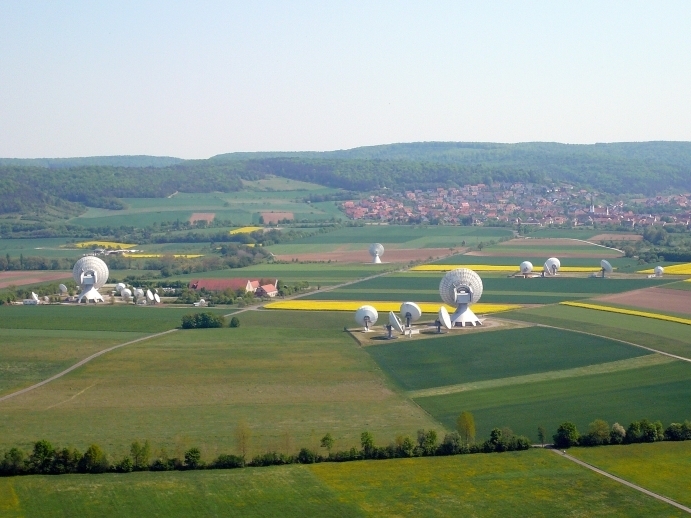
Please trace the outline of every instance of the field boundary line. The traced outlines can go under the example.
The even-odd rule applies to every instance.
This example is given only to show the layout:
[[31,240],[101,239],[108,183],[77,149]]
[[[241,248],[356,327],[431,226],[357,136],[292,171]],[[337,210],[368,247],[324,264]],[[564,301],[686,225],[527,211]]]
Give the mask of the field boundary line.
[[651,497],[673,506],[687,513],[691,514],[691,508],[683,505],[665,496],[653,492],[610,473],[578,459],[568,454],[561,450],[554,448],[549,448],[555,453],[573,462],[594,472],[611,479],[619,483],[636,490]]
[[406,394],[411,398],[418,398],[445,395],[475,390],[480,390],[515,385],[541,382],[546,381],[622,371],[669,363],[675,360],[655,353],[636,357],[580,367],[503,378],[458,384],[411,391]]
[[142,337],[120,344],[108,348],[100,351],[93,354],[62,371],[40,382],[15,392],[0,397],[0,403],[11,398],[28,392],[38,388],[51,382],[73,371],[94,359],[114,350],[146,340],[156,338],[179,330],[177,328],[155,334]]
[[[691,363],[691,358],[680,356],[629,341],[589,332],[544,324],[532,322],[535,326],[555,329],[588,335],[596,337],[615,341],[643,349],[679,360]],[[522,322],[524,321],[516,320],[502,319],[512,322]]]

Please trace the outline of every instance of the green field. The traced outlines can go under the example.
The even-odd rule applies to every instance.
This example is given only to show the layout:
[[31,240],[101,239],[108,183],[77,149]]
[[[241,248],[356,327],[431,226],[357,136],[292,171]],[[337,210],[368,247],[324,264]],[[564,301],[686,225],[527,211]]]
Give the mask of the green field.
[[[0,450],[16,445],[28,447],[31,442],[45,437],[55,444],[74,445],[83,450],[94,441],[117,456],[125,453],[133,440],[149,439],[156,448],[163,448],[180,457],[189,446],[199,446],[209,457],[236,450],[234,431],[239,419],[246,419],[253,432],[252,453],[273,449],[292,453],[301,446],[319,449],[319,439],[328,431],[336,437],[336,447],[343,450],[359,443],[359,433],[368,429],[383,440],[393,440],[399,433],[414,434],[418,428],[441,428],[422,410],[390,387],[369,355],[342,330],[353,317],[337,313],[259,312],[240,313],[240,328],[181,331],[121,348],[98,358],[66,376],[36,390],[0,403]],[[174,310],[135,308],[143,313],[166,313]],[[106,321],[108,307],[96,308]]]
[[569,450],[569,454],[645,488],[672,499],[687,506],[691,506],[691,447],[691,441],[684,442],[668,442],[648,444],[636,444],[602,448],[574,448]]
[[[517,253],[511,256],[503,256],[495,255],[481,256],[464,254],[451,256],[432,262],[436,264],[458,264],[515,265],[517,272],[522,261],[529,261],[533,264],[535,272],[542,272],[544,261],[553,256],[559,257],[559,254],[546,252],[541,255],[530,253],[526,246],[525,254]],[[617,273],[635,273],[640,270],[653,267],[658,264],[662,265],[671,264],[662,262],[654,265],[639,265],[637,259],[622,257],[612,257],[605,255],[599,255],[595,258],[560,258],[561,266],[569,266],[600,267],[600,259],[607,259],[616,269]],[[488,254],[494,249],[485,250]],[[579,274],[585,277],[589,274]]]
[[0,395],[12,392],[43,380],[61,371],[80,360],[98,351],[119,343],[130,341],[144,335],[140,333],[122,332],[72,331],[32,329],[0,329],[0,391]]
[[389,375],[405,390],[413,390],[559,370],[616,361],[649,354],[647,351],[608,340],[565,331],[536,327],[490,331],[465,335],[458,333],[428,339],[405,342],[401,340],[383,345],[372,346],[365,349]]
[[211,311],[218,314],[229,314],[231,310],[225,309],[182,307],[171,308],[167,307],[145,307],[130,305],[105,305],[75,306],[71,305],[7,306],[0,306],[0,329],[33,329],[89,331],[103,331],[153,333],[164,331],[180,326],[182,315],[198,311]]
[[691,358],[691,334],[689,325],[634,316],[560,305],[511,311],[505,314],[506,318],[587,332],[631,342],[665,352]]
[[38,238],[34,239],[0,239],[0,255],[4,256],[8,254],[14,259],[22,255],[26,257],[38,257],[59,258],[70,257],[79,258],[84,252],[77,250],[68,250],[59,248],[66,243],[67,239],[63,238]]
[[278,255],[296,253],[324,252],[336,250],[360,250],[364,249],[373,242],[380,242],[387,248],[413,249],[424,248],[447,248],[461,246],[464,241],[469,245],[488,240],[511,236],[511,231],[504,229],[480,227],[408,226],[396,225],[369,225],[362,227],[347,227],[326,233],[318,234],[284,244],[276,245],[270,248],[271,252]]
[[681,511],[560,458],[548,451],[536,450],[527,452],[311,465],[296,465],[257,469],[156,473],[143,472],[124,475],[70,475],[55,477],[32,476],[0,479],[0,512],[9,518],[24,516],[217,516],[327,516],[350,517],[379,516],[506,516],[549,517],[566,515],[583,516],[682,516]]
[[[483,284],[482,302],[494,303],[543,304],[555,303],[567,300],[574,300],[590,298],[597,295],[617,293],[654,286],[659,286],[673,281],[669,279],[607,279],[566,277],[525,279],[521,278],[510,278],[493,274],[482,274]],[[411,300],[419,302],[439,302],[440,298],[438,289],[443,273],[406,272],[371,279],[329,292],[311,294],[305,298],[317,300]]]
[[537,441],[537,427],[543,425],[550,435],[554,433],[559,424],[565,421],[572,421],[582,430],[587,430],[588,423],[598,418],[606,420],[610,423],[619,422],[625,426],[632,421],[646,418],[667,423],[688,417],[688,402],[691,397],[691,364],[679,361],[668,363],[591,375],[586,375],[463,391],[444,395],[415,398],[418,404],[447,426],[453,426],[456,418],[462,411],[470,411],[474,414],[479,435],[486,435],[494,427],[508,426],[515,432],[526,435]]

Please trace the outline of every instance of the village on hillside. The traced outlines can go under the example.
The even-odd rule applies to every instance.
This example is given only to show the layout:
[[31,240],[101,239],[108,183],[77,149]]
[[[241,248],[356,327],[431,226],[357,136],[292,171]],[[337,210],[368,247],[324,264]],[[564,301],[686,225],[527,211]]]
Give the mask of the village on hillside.
[[[635,199],[627,201],[617,201],[600,205],[594,204],[599,194],[565,184],[555,187],[527,183],[499,184],[501,183],[468,185],[458,188],[419,189],[402,192],[385,191],[358,201],[346,201],[341,204],[341,208],[350,219],[393,223],[480,224],[493,222],[542,226],[571,224],[575,226],[596,224],[630,227],[675,223],[689,224],[691,217],[691,193]],[[645,212],[631,210],[626,204],[645,208]]]

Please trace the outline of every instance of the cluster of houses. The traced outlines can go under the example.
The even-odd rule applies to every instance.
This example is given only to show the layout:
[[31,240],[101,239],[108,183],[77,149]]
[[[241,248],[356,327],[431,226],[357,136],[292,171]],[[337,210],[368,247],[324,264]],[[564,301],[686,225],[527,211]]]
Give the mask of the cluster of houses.
[[202,279],[193,281],[189,284],[189,288],[199,291],[203,289],[210,292],[231,290],[236,292],[240,290],[253,294],[258,297],[275,297],[278,295],[277,278],[272,284],[261,280],[254,280],[242,278],[232,278],[230,279]]
[[[610,224],[634,227],[655,224],[663,224],[667,221],[686,223],[691,219],[691,194],[660,197],[631,201],[651,208],[651,214],[638,214],[624,208],[624,201],[598,207],[592,203],[596,194],[583,189],[579,190],[570,185],[550,186],[526,183],[500,184],[502,183],[468,185],[458,188],[419,189],[402,192],[387,191],[361,200],[343,202],[341,208],[349,218],[394,223],[482,224],[489,221],[534,225],[561,225],[569,223],[575,225]],[[663,214],[658,210],[663,205],[667,207],[672,205],[683,209],[662,219]]]

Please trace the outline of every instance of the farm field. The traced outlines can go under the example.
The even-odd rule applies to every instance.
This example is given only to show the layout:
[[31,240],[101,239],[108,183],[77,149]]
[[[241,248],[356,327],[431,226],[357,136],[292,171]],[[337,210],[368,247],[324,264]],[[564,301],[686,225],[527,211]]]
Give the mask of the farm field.
[[366,348],[367,352],[374,358],[383,370],[405,390],[414,390],[560,370],[628,359],[649,354],[647,351],[609,340],[563,331],[532,326],[526,328],[503,330],[494,330],[464,335],[462,331],[450,333],[442,337],[398,343],[388,343]]
[[[511,236],[510,230],[496,228],[474,227],[454,227],[434,226],[369,225],[362,227],[346,227],[334,231],[316,235],[270,247],[270,251],[277,255],[285,254],[318,253],[340,251],[350,251],[367,250],[368,245],[374,242],[380,242],[388,249],[449,248],[465,246],[473,246],[481,241]],[[381,260],[388,261],[386,251]]]
[[119,332],[67,331],[32,329],[0,329],[0,396],[39,382],[61,371],[80,360],[102,349],[140,337],[143,333]]
[[514,239],[498,243],[494,245],[487,245],[480,251],[474,251],[467,254],[475,256],[512,256],[525,254],[544,255],[548,257],[557,255],[564,258],[578,257],[583,258],[599,258],[620,257],[624,254],[613,249],[581,241],[554,238],[550,239],[532,238],[528,239]]
[[[608,279],[604,283],[601,279],[569,277],[523,279],[487,274],[482,274],[484,288],[481,303],[544,304],[556,303],[566,300],[574,300],[590,298],[597,295],[619,293],[642,288],[661,285],[671,281],[656,279]],[[443,273],[405,272],[392,274],[367,280],[327,292],[310,294],[304,298],[308,300],[396,300],[397,298],[419,302],[440,302],[440,298],[438,289]]]
[[386,442],[401,433],[414,434],[419,428],[441,428],[425,412],[390,387],[369,355],[355,344],[342,327],[350,323],[350,315],[333,313],[259,312],[240,313],[241,327],[232,329],[184,330],[124,347],[91,361],[79,369],[43,387],[0,403],[0,450],[17,445],[24,447],[43,437],[56,444],[75,446],[83,450],[94,441],[116,456],[124,456],[132,440],[150,440],[155,450],[166,448],[170,455],[181,456],[188,447],[199,446],[207,460],[221,453],[237,453],[234,435],[238,422],[245,418],[252,431],[250,455],[271,450],[294,453],[301,446],[319,450],[319,439],[327,432],[332,433],[340,450],[359,444],[359,434],[367,429]]
[[533,378],[519,384],[499,384],[494,387],[484,387],[441,395],[415,398],[416,402],[437,419],[447,426],[452,426],[461,411],[471,411],[475,417],[478,434],[483,437],[494,427],[508,427],[517,433],[526,435],[537,442],[537,426],[544,426],[550,436],[555,432],[559,424],[565,421],[574,422],[580,430],[586,430],[589,423],[596,419],[603,419],[611,423],[618,422],[627,426],[630,422],[644,418],[670,423],[688,418],[688,402],[691,397],[691,364],[676,360],[669,362],[596,374],[583,373],[579,376],[537,381]]
[[691,442],[667,442],[648,444],[634,444],[603,448],[574,448],[569,450],[569,454],[647,489],[661,494],[687,506],[691,506],[691,451]]
[[12,286],[24,286],[68,279],[72,278],[72,271],[64,271],[52,270],[48,271],[26,270],[17,270],[15,271],[0,271],[0,289]]
[[593,310],[562,305],[557,305],[537,308],[523,309],[510,312],[505,315],[506,318],[592,333],[604,336],[627,341],[691,359],[691,336],[688,325],[628,315]]
[[60,247],[66,243],[67,239],[63,238],[36,238],[32,239],[0,239],[0,255],[4,256],[8,254],[14,259],[22,255],[26,257],[36,257],[59,258],[70,257],[79,258],[84,252],[77,250],[64,249]]
[[477,517],[502,515],[547,517],[569,514],[593,516],[682,516],[681,511],[589,471],[543,450],[529,452],[309,465],[297,465],[241,470],[116,474],[94,476],[22,477],[0,479],[0,512],[11,518],[22,516],[100,516],[116,514],[123,517],[149,515],[181,516],[224,515],[300,517],[318,515],[353,517],[394,515],[399,516],[442,516],[466,514]]
[[679,290],[659,288],[649,288],[647,289],[630,291],[630,292],[613,295],[609,295],[595,299],[597,302],[611,303],[663,312],[679,313],[687,315],[691,315],[691,292]]
[[[533,265],[535,270],[541,271],[544,263],[547,258],[554,256],[559,257],[562,266],[566,267],[570,266],[587,267],[599,267],[601,259],[605,258],[611,263],[618,273],[624,273],[637,274],[641,268],[636,259],[621,257],[616,257],[612,258],[602,255],[595,258],[567,258],[561,257],[559,253],[545,253],[539,254],[526,250],[524,254],[518,253],[511,256],[495,256],[491,255],[481,256],[465,254],[454,255],[440,260],[434,261],[434,264],[475,264],[498,265],[511,265],[515,264],[517,272],[519,266],[522,261],[530,261]],[[658,263],[663,266],[667,263]]]
[[197,311],[211,311],[218,314],[229,314],[233,310],[225,309],[182,307],[137,307],[133,305],[105,305],[76,306],[56,305],[22,306],[0,306],[0,329],[33,329],[87,331],[104,331],[150,333],[162,332],[180,326],[182,315]]

